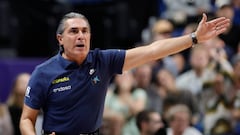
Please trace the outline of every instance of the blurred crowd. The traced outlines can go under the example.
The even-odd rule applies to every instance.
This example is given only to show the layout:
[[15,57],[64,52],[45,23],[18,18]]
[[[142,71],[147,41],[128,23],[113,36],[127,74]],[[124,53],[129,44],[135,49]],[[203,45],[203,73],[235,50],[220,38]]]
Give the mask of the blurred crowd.
[[203,1],[181,0],[163,0],[167,10],[164,11],[161,17],[151,17],[149,20],[149,26],[142,31],[142,42],[138,44],[147,43],[157,40],[165,39],[194,32],[197,26],[197,21],[203,12],[208,13],[209,19],[223,16],[231,19],[231,25],[225,33],[204,43],[195,46],[181,53],[171,55],[160,60],[151,62],[121,75],[117,75],[109,89],[107,96],[105,108],[103,130],[105,134],[113,135],[165,135],[228,135],[236,135],[240,134],[240,107],[239,75],[240,59],[239,49],[240,45],[240,21],[239,23],[240,4],[240,0],[226,1],[216,1],[215,5],[210,4],[207,0]]
[[[201,135],[240,135],[240,0],[159,0],[160,3],[161,15],[148,17],[148,25],[141,30],[141,40],[135,43],[136,47],[156,40],[160,40],[191,33],[196,29],[199,19],[203,13],[207,13],[209,19],[224,16],[231,20],[231,25],[227,31],[223,34],[202,44],[198,44],[191,48],[177,54],[174,54],[157,61],[153,61],[130,71],[125,72],[121,75],[116,75],[113,79],[106,95],[104,118],[102,126],[100,130],[102,135]],[[15,81],[12,86],[12,90],[6,103],[0,104],[0,135],[20,135],[18,126],[25,90],[30,74],[24,73],[17,76]],[[39,122],[36,127],[40,135],[42,116],[43,114],[39,114]]]

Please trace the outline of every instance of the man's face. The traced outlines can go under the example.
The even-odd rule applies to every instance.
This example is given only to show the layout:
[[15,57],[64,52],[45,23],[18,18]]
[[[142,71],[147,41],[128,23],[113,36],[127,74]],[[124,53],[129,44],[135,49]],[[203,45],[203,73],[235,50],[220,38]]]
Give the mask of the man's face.
[[64,48],[64,50],[63,57],[69,60],[78,62],[82,62],[86,57],[89,51],[90,47],[90,35],[91,37],[89,25],[84,19],[80,18],[67,19],[64,25],[64,31],[61,35],[57,35],[57,38],[61,46],[62,44]]
[[194,69],[201,70],[205,68],[206,68],[207,64],[208,66],[209,60],[209,56],[207,51],[202,49],[197,49],[199,50],[195,50],[191,56],[191,65]]
[[161,116],[157,113],[153,113],[150,115],[150,119],[148,123],[148,127],[147,132],[149,135],[152,134],[152,135],[156,133],[159,129],[163,127],[163,122],[162,124]]
[[185,129],[189,126],[189,114],[188,114],[185,112],[179,112],[174,115],[174,119],[170,122],[170,127],[175,131],[173,132],[179,133],[183,133]]

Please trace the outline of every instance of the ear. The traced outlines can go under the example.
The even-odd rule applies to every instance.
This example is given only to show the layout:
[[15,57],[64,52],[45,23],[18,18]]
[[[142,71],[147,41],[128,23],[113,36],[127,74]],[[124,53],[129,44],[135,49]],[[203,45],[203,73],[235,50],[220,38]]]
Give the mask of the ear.
[[61,43],[62,45],[62,35],[61,34],[57,34],[57,36],[56,37],[60,45]]

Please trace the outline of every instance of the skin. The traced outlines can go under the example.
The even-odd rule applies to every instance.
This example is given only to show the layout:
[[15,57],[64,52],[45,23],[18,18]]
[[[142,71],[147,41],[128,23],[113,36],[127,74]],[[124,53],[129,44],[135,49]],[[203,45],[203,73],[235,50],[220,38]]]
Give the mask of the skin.
[[175,114],[174,115],[174,121],[173,119],[170,123],[170,127],[171,127],[173,131],[173,135],[182,135],[185,130],[189,125],[189,114],[185,112],[179,112]]
[[[139,47],[127,50],[123,67],[123,71],[129,70],[136,67],[148,62],[159,59],[172,54],[179,52],[192,46],[192,41],[189,35],[185,35],[180,37],[168,39],[160,40],[154,42],[146,46]],[[65,29],[62,35],[57,35],[58,42],[64,46],[64,52],[62,55],[65,59],[76,62],[80,65],[85,59],[89,51],[90,45],[90,39],[91,35],[89,26],[85,20],[78,18],[73,18],[65,21]],[[200,43],[217,36],[225,31],[229,25],[229,19],[222,17],[207,22],[207,16],[203,13],[203,17],[195,33],[197,37],[199,43]],[[21,119],[20,124],[20,128],[23,135],[35,135],[35,128],[34,128],[36,120],[39,110],[36,110],[24,105]],[[81,44],[84,47],[76,47]]]
[[143,125],[142,124],[143,132],[142,130],[141,135],[154,135],[158,130],[164,126],[164,124],[162,122],[161,116],[156,112],[152,113],[150,115],[150,121],[146,122],[147,123],[142,123]]
[[[63,45],[64,49],[64,53],[62,55],[64,58],[77,63],[80,65],[85,59],[89,51],[90,47],[90,39],[91,35],[90,30],[88,23],[84,20],[79,18],[74,18],[72,19],[68,19],[65,24],[65,29],[62,35],[58,34],[57,37],[58,40],[61,45]],[[83,45],[83,47],[78,47],[78,45]]]

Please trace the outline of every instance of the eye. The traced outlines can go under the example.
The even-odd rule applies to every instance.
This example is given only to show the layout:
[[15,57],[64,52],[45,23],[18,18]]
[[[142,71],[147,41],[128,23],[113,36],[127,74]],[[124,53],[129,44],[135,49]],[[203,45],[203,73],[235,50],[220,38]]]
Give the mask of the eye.
[[80,31],[77,29],[73,29],[75,28],[71,29],[70,28],[70,33],[72,33],[76,34]]
[[84,29],[83,28],[82,33],[85,34],[89,33],[89,30],[88,29]]

